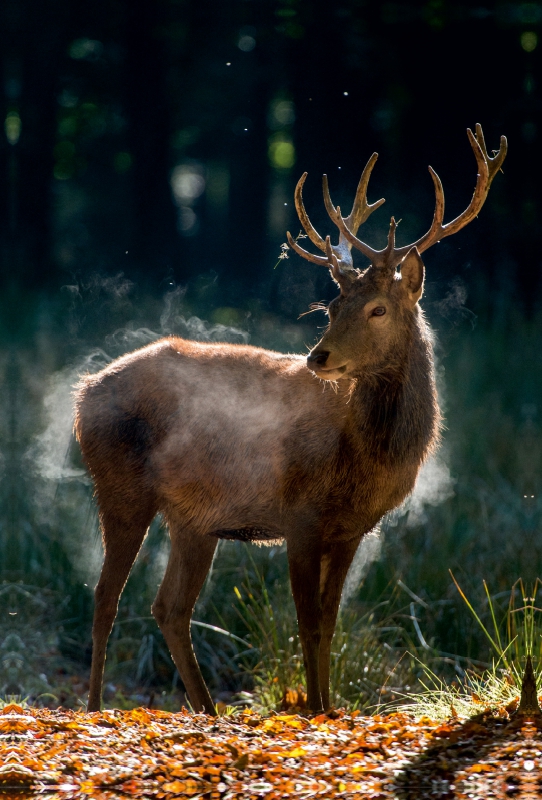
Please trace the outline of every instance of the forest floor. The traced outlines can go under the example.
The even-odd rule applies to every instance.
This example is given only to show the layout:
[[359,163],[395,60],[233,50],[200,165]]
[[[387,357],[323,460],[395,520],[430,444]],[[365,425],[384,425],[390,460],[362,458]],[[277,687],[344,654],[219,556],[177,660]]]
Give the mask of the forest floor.
[[43,797],[67,800],[87,797],[109,800],[121,798],[208,798],[212,800],[301,797],[419,800],[423,798],[538,798],[542,796],[542,726],[541,717],[480,715],[477,719],[439,723],[426,718],[416,720],[404,713],[373,717],[340,711],[309,717],[284,712],[265,717],[248,710],[216,718],[188,712],[172,713],[141,708],[128,711],[110,710],[98,713],[28,708],[11,703],[0,710],[0,797]]

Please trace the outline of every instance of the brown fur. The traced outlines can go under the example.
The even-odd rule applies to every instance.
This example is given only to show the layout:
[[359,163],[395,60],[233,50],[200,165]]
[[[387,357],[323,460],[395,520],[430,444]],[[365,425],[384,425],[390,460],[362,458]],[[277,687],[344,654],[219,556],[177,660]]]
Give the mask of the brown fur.
[[[439,419],[434,382],[430,338],[421,312],[408,280],[371,270],[345,281],[339,298],[330,304],[330,326],[308,359],[241,345],[196,343],[171,336],[119,359],[97,374],[82,378],[77,394],[76,433],[94,481],[106,556],[96,594],[89,710],[99,709],[106,644],[124,585],[152,518],[160,511],[168,522],[172,545],[169,563],[153,609],[195,710],[215,711],[193,653],[189,629],[192,610],[213,558],[218,538],[266,541],[285,539],[306,667],[309,707],[316,709],[329,706],[329,655],[342,586],[359,541],[389,510],[400,504],[413,488],[419,467],[438,439]],[[386,305],[385,317],[374,317],[374,307]],[[312,361],[325,352],[325,369]]]

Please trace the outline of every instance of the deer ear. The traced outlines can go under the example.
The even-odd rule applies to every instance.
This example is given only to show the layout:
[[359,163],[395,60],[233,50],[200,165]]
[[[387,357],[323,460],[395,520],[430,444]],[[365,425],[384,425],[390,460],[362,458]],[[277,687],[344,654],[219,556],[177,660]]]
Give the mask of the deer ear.
[[413,247],[406,255],[401,264],[401,270],[402,284],[410,301],[415,305],[422,296],[425,270],[423,262],[417,248]]

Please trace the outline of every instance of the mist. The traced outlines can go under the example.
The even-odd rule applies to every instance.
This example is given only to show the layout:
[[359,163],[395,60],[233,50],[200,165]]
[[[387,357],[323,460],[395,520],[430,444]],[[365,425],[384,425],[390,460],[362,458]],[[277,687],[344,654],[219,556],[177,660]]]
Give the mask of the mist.
[[[82,353],[70,364],[48,377],[42,403],[43,430],[35,437],[27,452],[25,462],[36,476],[35,503],[44,517],[51,520],[68,513],[73,519],[65,543],[72,563],[85,582],[92,586],[98,578],[102,556],[93,501],[90,496],[91,482],[86,470],[78,458],[73,433],[73,392],[81,376],[99,371],[118,356],[172,334],[197,341],[214,342],[225,341],[247,343],[250,339],[249,332],[233,326],[211,323],[185,311],[186,287],[176,287],[164,294],[157,330],[131,322],[105,335],[103,346]],[[441,504],[453,495],[454,485],[447,462],[447,450],[442,449],[422,465],[413,491],[399,509],[389,514],[381,526],[363,539],[349,572],[343,592],[342,604],[346,605],[355,595],[373,563],[382,557],[385,534],[400,524],[409,528],[423,524],[427,519],[427,509]],[[222,388],[216,393],[210,385],[205,394],[186,398],[189,403],[197,402],[199,415],[207,427],[222,426],[224,417],[240,429],[237,435],[249,435],[255,440],[267,431],[271,436],[280,423],[280,410],[269,397],[250,394],[241,401],[238,393],[228,396]],[[115,281],[106,281],[105,288],[108,294],[124,303],[131,287],[118,275]],[[167,563],[168,544],[164,541],[154,556],[154,568],[149,579],[155,584]],[[190,449],[190,430],[185,430],[182,437],[170,441],[162,457],[167,460],[171,448],[179,452]],[[447,307],[462,307],[466,294],[455,285],[444,301]],[[84,505],[74,500],[73,492],[60,490],[68,484],[79,484],[87,499]],[[249,480],[257,464],[247,463],[245,480]],[[442,399],[445,394],[442,374],[439,370],[439,393]],[[90,523],[92,530],[90,552],[88,535],[81,534]],[[97,279],[93,283],[93,292],[105,290]],[[72,295],[80,297],[79,290],[72,286]],[[196,372],[191,379],[197,382],[200,378]],[[267,460],[262,451],[262,462]]]
[[429,457],[424,463],[419,471],[414,490],[405,501],[393,518],[397,520],[404,515],[407,527],[412,527],[421,524],[427,520],[427,508],[437,506],[453,496],[455,483],[446,460],[446,450],[441,450],[436,454]]
[[[42,430],[33,438],[23,458],[26,468],[33,476],[34,493],[33,503],[41,518],[54,526],[67,515],[71,520],[62,539],[75,570],[89,586],[94,586],[99,576],[102,558],[102,548],[97,530],[97,518],[92,497],[92,481],[79,457],[73,430],[74,420],[74,391],[81,377],[101,370],[119,356],[174,333],[198,341],[214,342],[218,341],[249,342],[249,333],[234,327],[221,324],[212,324],[192,314],[185,316],[182,311],[182,303],[186,289],[178,287],[164,295],[158,330],[129,323],[105,336],[103,346],[84,351],[67,366],[47,377],[41,403]],[[120,276],[103,281],[97,277],[92,281],[92,294],[105,292],[114,299],[124,303],[132,285]],[[157,556],[155,570],[150,580],[155,581],[159,573],[163,573],[167,559],[167,544],[163,544]],[[74,307],[78,314],[83,314],[89,296],[75,286],[69,287],[71,296],[79,298],[79,307]]]
[[383,544],[383,536],[379,525],[378,528],[372,531],[363,538],[354,557],[346,578],[341,598],[341,608],[346,607],[358,591],[372,564],[381,557]]

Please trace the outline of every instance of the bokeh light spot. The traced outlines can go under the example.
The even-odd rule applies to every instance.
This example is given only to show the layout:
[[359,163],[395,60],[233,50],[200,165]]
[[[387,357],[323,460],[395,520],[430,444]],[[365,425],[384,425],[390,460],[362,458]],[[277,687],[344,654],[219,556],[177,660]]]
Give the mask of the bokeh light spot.
[[269,148],[269,156],[271,163],[275,168],[284,169],[289,169],[295,164],[295,147],[291,141],[283,140],[271,141]]
[[282,100],[276,100],[271,103],[268,118],[268,124],[270,128],[275,129],[295,123],[295,108],[292,101],[280,99]]
[[60,119],[58,125],[58,134],[63,137],[67,137],[76,135],[77,129],[77,118],[75,114],[70,114]]
[[536,33],[532,31],[527,31],[522,33],[520,39],[522,48],[527,52],[531,52],[535,50],[537,46],[538,42],[538,37]]
[[17,111],[9,111],[5,120],[5,131],[6,137],[10,145],[15,145],[19,141],[21,130],[21,120]]
[[177,131],[174,135],[172,141],[172,145],[173,147],[181,150],[195,143],[198,139],[200,135],[200,129],[196,126],[188,126],[188,127]]
[[182,206],[179,211],[178,224],[179,231],[184,235],[190,235],[194,233],[196,228],[197,218],[196,214],[191,208]]
[[58,101],[61,106],[65,108],[73,108],[77,105],[78,101],[78,97],[73,92],[68,89],[64,89],[58,97]]
[[86,38],[82,38],[73,41],[69,47],[69,53],[70,57],[76,60],[96,60],[103,54],[103,44],[99,41]]
[[68,180],[73,177],[74,173],[74,169],[72,164],[68,162],[60,161],[55,165],[54,170],[54,178],[58,180]]
[[178,203],[183,204],[194,200],[203,194],[205,187],[205,180],[198,167],[188,164],[182,164],[175,167],[171,176],[171,185],[175,199]]
[[256,41],[254,37],[248,35],[244,35],[239,38],[237,46],[241,51],[245,52],[249,52],[253,50],[256,45]]

